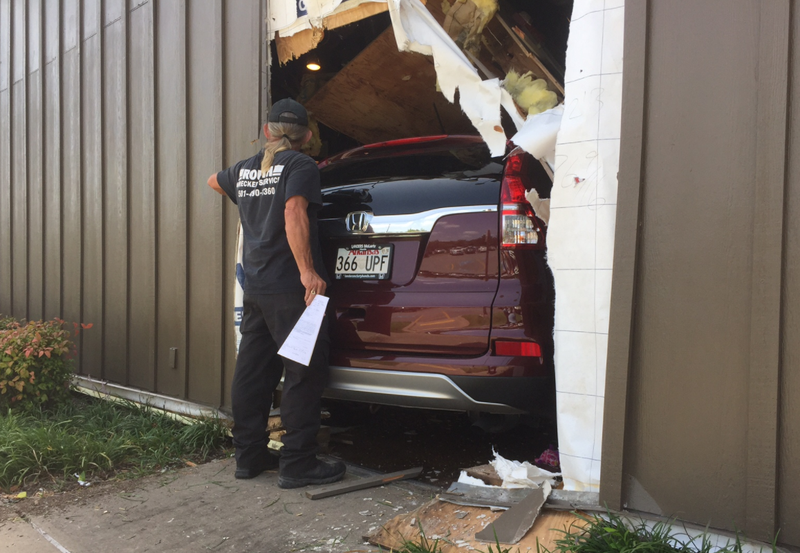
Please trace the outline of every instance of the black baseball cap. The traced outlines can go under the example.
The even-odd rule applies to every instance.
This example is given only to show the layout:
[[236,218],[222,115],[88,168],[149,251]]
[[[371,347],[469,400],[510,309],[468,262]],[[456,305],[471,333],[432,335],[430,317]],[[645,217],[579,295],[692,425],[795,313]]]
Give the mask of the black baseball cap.
[[308,126],[308,115],[306,109],[298,102],[290,98],[284,98],[275,103],[269,111],[268,122],[281,122],[297,124],[303,126]]

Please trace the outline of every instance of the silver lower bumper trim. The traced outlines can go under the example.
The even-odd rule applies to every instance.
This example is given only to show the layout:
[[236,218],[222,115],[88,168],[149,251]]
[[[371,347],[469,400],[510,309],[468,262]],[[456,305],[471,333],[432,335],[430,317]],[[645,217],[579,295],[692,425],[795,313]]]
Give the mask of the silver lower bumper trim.
[[457,411],[476,411],[506,414],[521,414],[525,412],[509,405],[477,401],[468,395],[448,377],[438,374],[366,369],[359,369],[330,366],[331,376],[329,385],[324,394],[325,398],[398,406]]

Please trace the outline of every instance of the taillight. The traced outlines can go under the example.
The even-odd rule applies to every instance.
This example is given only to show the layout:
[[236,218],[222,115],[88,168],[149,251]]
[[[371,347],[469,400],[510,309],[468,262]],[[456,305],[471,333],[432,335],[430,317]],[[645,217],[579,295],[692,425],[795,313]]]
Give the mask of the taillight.
[[542,357],[540,345],[533,342],[507,341],[501,341],[499,340],[494,342],[494,355],[503,356]]
[[525,180],[527,176],[525,154],[511,154],[507,159],[501,188],[502,226],[502,248],[507,249],[544,249],[544,233],[534,214],[532,207],[525,196],[527,189],[525,185]]

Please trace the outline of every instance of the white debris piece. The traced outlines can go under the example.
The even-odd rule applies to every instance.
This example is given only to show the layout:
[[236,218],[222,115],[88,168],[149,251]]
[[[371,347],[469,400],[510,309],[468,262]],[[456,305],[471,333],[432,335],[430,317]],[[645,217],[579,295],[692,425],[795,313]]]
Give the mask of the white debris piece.
[[461,471],[457,482],[471,485],[476,486],[487,487],[491,487],[483,481],[477,478],[468,475],[465,471]]
[[513,143],[540,160],[545,160],[550,166],[552,170],[555,166],[555,153],[556,141],[564,111],[563,104],[538,114],[529,116],[525,121],[522,127],[511,139]]
[[539,488],[545,481],[549,485],[554,478],[560,475],[539,468],[526,461],[522,462],[505,459],[495,451],[493,450],[495,459],[489,462],[494,468],[498,475],[503,481],[502,488]]

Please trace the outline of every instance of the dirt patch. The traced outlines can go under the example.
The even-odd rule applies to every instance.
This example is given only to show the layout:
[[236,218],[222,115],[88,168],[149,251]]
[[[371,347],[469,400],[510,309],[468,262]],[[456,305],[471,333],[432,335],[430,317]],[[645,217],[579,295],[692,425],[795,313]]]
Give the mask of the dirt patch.
[[104,481],[92,482],[90,486],[82,486],[75,482],[69,482],[57,484],[51,483],[42,484],[37,488],[31,485],[23,490],[27,493],[26,499],[12,499],[17,494],[0,495],[0,520],[5,520],[21,517],[44,516],[56,511],[62,511],[70,507],[85,505],[100,497],[111,494],[122,494],[131,493],[155,480],[161,479],[170,480],[176,478],[182,469],[175,469],[160,473],[139,478],[119,479],[113,479]]

